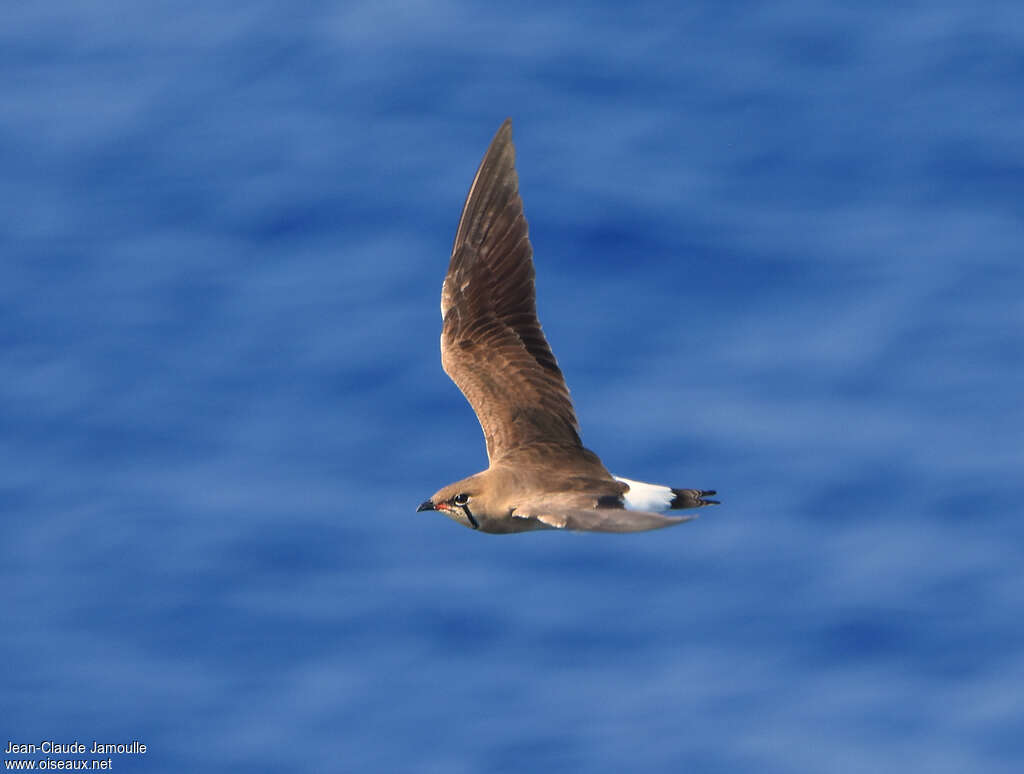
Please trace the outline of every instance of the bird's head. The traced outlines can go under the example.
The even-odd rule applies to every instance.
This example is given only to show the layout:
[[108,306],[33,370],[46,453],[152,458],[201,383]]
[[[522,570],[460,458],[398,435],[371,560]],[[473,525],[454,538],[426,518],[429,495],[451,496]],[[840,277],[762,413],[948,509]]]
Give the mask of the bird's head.
[[473,529],[480,529],[479,517],[485,512],[480,499],[484,488],[481,473],[442,488],[429,499],[420,504],[416,511],[438,511],[455,521]]

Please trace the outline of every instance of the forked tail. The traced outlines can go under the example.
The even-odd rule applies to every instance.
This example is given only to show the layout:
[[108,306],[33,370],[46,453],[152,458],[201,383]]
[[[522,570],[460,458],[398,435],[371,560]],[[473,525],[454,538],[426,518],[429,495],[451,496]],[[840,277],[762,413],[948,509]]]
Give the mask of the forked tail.
[[720,501],[708,498],[717,494],[716,490],[679,489],[673,488],[672,490],[674,497],[670,504],[669,509],[674,510],[700,507],[715,504],[720,504]]
[[615,479],[625,484],[630,488],[622,495],[624,507],[628,510],[660,513],[665,511],[701,507],[706,505],[719,504],[719,501],[707,498],[716,494],[716,490],[682,489],[636,481],[616,476]]

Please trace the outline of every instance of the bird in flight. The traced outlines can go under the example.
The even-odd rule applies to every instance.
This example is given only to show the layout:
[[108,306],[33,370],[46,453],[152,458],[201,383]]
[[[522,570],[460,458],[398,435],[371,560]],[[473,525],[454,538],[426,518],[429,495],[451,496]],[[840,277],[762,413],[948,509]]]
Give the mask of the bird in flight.
[[693,519],[694,515],[662,515],[666,512],[717,504],[714,490],[682,489],[630,480],[610,474],[597,455],[581,444],[578,423],[563,375],[541,329],[536,310],[532,251],[518,186],[510,119],[497,131],[476,173],[463,208],[441,297],[441,356],[443,368],[469,401],[484,432],[489,468],[443,488],[419,506],[417,511],[437,511],[468,527],[493,534],[548,529],[612,532],[644,531],[675,525]]

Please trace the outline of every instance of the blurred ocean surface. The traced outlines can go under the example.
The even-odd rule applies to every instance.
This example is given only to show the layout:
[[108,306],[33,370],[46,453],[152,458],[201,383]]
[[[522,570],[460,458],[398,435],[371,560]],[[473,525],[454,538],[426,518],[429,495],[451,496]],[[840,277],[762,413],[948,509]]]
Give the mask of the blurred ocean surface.
[[[113,757],[116,771],[1020,772],[1024,678],[1024,255],[1024,19],[1018,3],[652,3],[114,2],[7,3],[0,26],[0,197],[0,589],[0,726],[6,742],[145,742],[146,755]],[[536,254],[540,318],[570,383],[587,444],[620,476],[719,490],[723,505],[682,528],[637,535],[481,535],[414,508],[440,486],[486,466],[476,418],[439,366],[439,292],[459,211],[479,158],[505,116],[514,117],[521,186]]]

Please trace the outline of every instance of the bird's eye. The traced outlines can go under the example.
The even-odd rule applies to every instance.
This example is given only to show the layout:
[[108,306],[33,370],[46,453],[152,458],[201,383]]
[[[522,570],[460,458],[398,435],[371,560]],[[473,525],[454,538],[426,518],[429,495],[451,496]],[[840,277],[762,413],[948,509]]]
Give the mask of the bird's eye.
[[469,494],[465,493],[460,493],[453,498],[452,503],[457,506],[463,506],[467,504],[470,498]]

